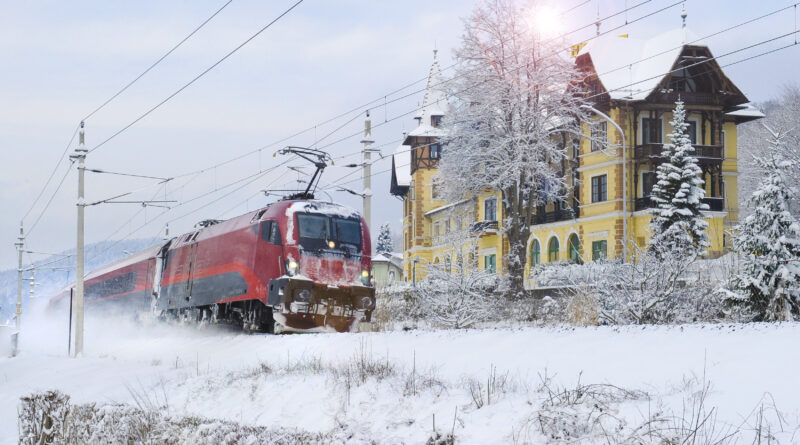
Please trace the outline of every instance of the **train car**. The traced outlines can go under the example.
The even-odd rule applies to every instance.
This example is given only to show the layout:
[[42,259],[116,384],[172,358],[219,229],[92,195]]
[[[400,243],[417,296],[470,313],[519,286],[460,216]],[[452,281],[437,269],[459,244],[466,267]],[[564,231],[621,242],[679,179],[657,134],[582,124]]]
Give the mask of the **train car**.
[[[100,302],[118,303],[118,307],[137,310],[151,309],[166,317],[198,320],[225,321],[241,324],[245,329],[271,332],[319,330],[351,331],[359,321],[369,320],[375,307],[374,288],[371,283],[371,239],[364,220],[357,212],[336,204],[306,199],[279,201],[259,210],[224,221],[208,221],[203,228],[180,236],[92,274],[86,286],[86,302],[90,307]],[[97,298],[91,298],[89,288],[99,283]]]
[[[156,256],[161,249],[163,245],[158,245],[149,248],[93,271],[86,275],[84,283],[85,304],[95,310],[101,309],[113,313],[134,313],[149,310],[155,282]],[[74,290],[74,286],[70,286],[57,294],[50,302],[50,310],[61,310],[68,307],[70,295]]]

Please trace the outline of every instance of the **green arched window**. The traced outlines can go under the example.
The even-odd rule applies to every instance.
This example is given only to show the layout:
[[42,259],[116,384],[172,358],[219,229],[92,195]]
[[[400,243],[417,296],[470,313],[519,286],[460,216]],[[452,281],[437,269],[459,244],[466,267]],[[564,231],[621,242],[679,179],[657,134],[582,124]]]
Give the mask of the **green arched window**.
[[532,268],[540,264],[540,245],[537,239],[532,241],[530,252],[530,267]]
[[577,235],[573,233],[568,239],[568,254],[570,262],[577,263],[581,263],[580,252],[580,243]]
[[558,261],[559,257],[559,243],[557,237],[553,236],[550,240],[548,246],[548,262],[554,262]]

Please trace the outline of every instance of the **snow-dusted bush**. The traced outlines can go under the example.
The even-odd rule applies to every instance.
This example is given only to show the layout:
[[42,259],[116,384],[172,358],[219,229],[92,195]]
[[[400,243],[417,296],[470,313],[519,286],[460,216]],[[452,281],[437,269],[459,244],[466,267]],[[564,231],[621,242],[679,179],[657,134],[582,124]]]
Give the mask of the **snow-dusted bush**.
[[376,291],[376,308],[372,315],[372,322],[381,330],[385,330],[404,329],[416,327],[418,323],[423,317],[422,310],[420,306],[418,296],[411,285],[396,285],[383,288]]
[[609,268],[607,276],[595,284],[600,309],[599,318],[601,322],[616,324],[677,323],[704,321],[717,321],[722,315],[722,299],[714,284],[703,281],[689,282],[688,272],[695,261],[683,252],[672,250],[657,252],[649,249],[644,250],[632,245],[633,259],[628,263],[617,263],[615,267]]
[[562,298],[559,307],[562,316],[561,321],[579,325],[599,323],[604,324],[624,324],[677,323],[719,320],[722,315],[722,294],[716,291],[716,284],[705,280],[697,280],[689,273],[695,269],[695,260],[683,252],[667,250],[658,253],[650,249],[642,249],[631,243],[632,259],[628,264],[617,261],[605,261],[582,264],[561,264],[541,267],[534,270],[534,279],[540,287],[560,287]]
[[427,268],[427,276],[423,281],[417,284],[416,291],[420,310],[423,317],[434,325],[447,328],[465,328],[497,317],[501,302],[494,292],[497,282],[497,275],[487,272],[483,269],[476,267],[465,267],[461,265],[457,265],[455,270],[451,270],[450,264],[429,264]]
[[234,422],[193,417],[171,417],[155,411],[149,411],[123,404],[93,404],[78,405],[70,404],[70,397],[57,391],[41,392],[21,399],[19,423],[19,443],[23,445],[36,445],[48,443],[64,445],[123,444],[131,443],[144,444],[194,445],[199,444],[215,445],[220,444],[277,444],[288,445],[344,443],[352,436],[351,432],[335,430],[328,433],[314,433],[289,429],[242,425]]

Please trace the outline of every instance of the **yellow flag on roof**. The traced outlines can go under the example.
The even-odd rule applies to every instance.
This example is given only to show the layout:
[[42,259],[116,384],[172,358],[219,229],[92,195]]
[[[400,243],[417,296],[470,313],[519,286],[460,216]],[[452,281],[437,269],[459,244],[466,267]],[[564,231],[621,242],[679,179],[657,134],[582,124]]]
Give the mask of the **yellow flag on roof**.
[[624,38],[628,38],[629,36],[629,34],[620,34],[622,35],[618,35],[618,37]]
[[580,53],[581,49],[587,45],[587,42],[581,42],[581,43],[573,45],[570,48],[570,56],[572,57],[576,57]]

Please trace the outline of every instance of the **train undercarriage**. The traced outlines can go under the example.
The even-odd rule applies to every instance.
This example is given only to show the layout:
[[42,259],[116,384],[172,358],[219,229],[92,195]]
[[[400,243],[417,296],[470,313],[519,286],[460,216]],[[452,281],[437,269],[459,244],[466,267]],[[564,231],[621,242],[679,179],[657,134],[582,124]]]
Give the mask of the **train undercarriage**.
[[355,310],[344,307],[318,303],[313,305],[293,303],[286,311],[282,305],[275,307],[266,305],[259,300],[247,300],[247,301],[224,303],[204,306],[165,310],[161,312],[160,319],[201,324],[220,324],[241,327],[246,333],[269,333],[276,334],[298,332],[354,332],[361,321],[370,321],[372,311]]

